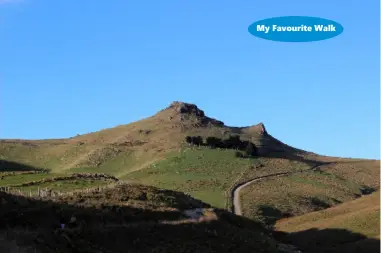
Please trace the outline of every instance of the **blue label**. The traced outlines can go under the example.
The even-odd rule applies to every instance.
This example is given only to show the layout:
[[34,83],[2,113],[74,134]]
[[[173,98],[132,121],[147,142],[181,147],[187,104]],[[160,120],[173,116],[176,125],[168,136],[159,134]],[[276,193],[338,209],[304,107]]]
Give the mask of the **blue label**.
[[329,39],[340,35],[344,29],[342,25],[334,21],[322,18],[302,16],[285,16],[281,17],[269,18],[255,22],[249,26],[248,31],[253,35],[260,38],[268,40],[284,42],[309,42]]

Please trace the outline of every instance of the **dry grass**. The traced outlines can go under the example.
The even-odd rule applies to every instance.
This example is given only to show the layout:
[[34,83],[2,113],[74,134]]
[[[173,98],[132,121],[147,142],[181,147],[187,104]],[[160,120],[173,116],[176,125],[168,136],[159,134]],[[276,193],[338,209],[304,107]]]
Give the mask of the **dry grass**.
[[350,177],[345,178],[337,175],[350,174],[356,173],[354,168],[351,173],[349,167],[334,166],[337,169],[341,168],[346,171],[340,174],[338,171],[331,171],[329,165],[326,169],[324,165],[320,171],[311,171],[294,174],[287,176],[272,178],[260,181],[247,187],[242,190],[241,195],[243,206],[243,213],[248,217],[256,219],[260,219],[271,225],[277,220],[285,217],[299,215],[333,206],[348,201],[352,200],[364,194],[368,194],[373,190],[379,189],[373,188],[379,178],[375,171],[368,170],[370,174],[373,173],[373,177],[369,181]]
[[[319,250],[322,252],[347,252],[379,252],[379,247],[380,227],[380,193],[379,191],[370,195],[324,210],[310,213],[300,216],[287,219],[281,220],[275,226],[278,231],[292,233],[282,238],[307,250],[310,249]],[[326,229],[336,230],[338,234],[325,233]],[[364,244],[368,244],[370,246],[364,249]],[[358,250],[361,245],[362,250]]]
[[370,195],[345,203],[320,211],[310,213],[300,216],[281,220],[276,224],[275,228],[280,231],[289,232],[296,232],[314,228],[322,229],[327,228],[347,229],[353,232],[360,233],[371,238],[378,238],[380,235],[380,229],[379,225],[380,219],[379,215],[380,207],[380,192],[378,191]]

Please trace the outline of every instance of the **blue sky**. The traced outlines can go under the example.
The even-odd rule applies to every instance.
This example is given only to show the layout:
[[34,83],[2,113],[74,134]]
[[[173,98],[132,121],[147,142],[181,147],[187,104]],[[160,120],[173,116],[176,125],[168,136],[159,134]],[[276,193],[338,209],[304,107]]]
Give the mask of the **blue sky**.
[[[174,0],[152,1],[104,1],[0,0],[0,138],[54,138],[69,137],[135,121],[151,115],[176,100],[195,103],[209,115],[223,121],[228,125],[245,126],[263,122],[270,134],[290,145],[325,155],[370,158],[380,158],[379,56],[380,52],[379,1],[286,1],[238,1],[204,0],[182,1]],[[262,40],[249,34],[247,28],[251,23],[260,19],[288,15],[315,16],[335,20],[344,26],[344,33],[334,39],[310,43],[285,43]]]

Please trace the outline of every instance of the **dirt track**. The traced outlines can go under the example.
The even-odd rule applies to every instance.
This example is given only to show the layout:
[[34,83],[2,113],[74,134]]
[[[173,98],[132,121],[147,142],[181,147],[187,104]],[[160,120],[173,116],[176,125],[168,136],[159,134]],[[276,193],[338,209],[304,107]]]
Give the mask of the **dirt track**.
[[327,164],[319,164],[321,165],[316,165],[309,169],[289,172],[285,172],[272,174],[259,177],[252,179],[249,181],[239,184],[233,188],[231,195],[233,199],[232,204],[233,202],[233,213],[237,215],[242,215],[241,205],[240,200],[240,191],[245,187],[258,181],[269,178],[283,176],[287,176],[293,174],[305,172],[315,170]]

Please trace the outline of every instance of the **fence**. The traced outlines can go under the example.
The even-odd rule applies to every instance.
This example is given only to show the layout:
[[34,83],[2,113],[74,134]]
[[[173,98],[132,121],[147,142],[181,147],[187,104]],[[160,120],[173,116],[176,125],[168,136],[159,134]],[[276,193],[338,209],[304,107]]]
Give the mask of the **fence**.
[[23,190],[17,187],[8,186],[2,187],[0,187],[0,192],[4,192],[9,194],[29,197],[36,198],[49,198],[61,196],[72,196],[76,194],[83,193],[87,193],[98,192],[102,191],[106,189],[110,189],[121,185],[128,184],[130,183],[123,181],[116,181],[118,182],[111,183],[103,186],[99,186],[88,188],[78,189],[71,191],[58,191],[47,188],[39,188],[38,186],[37,190]]

